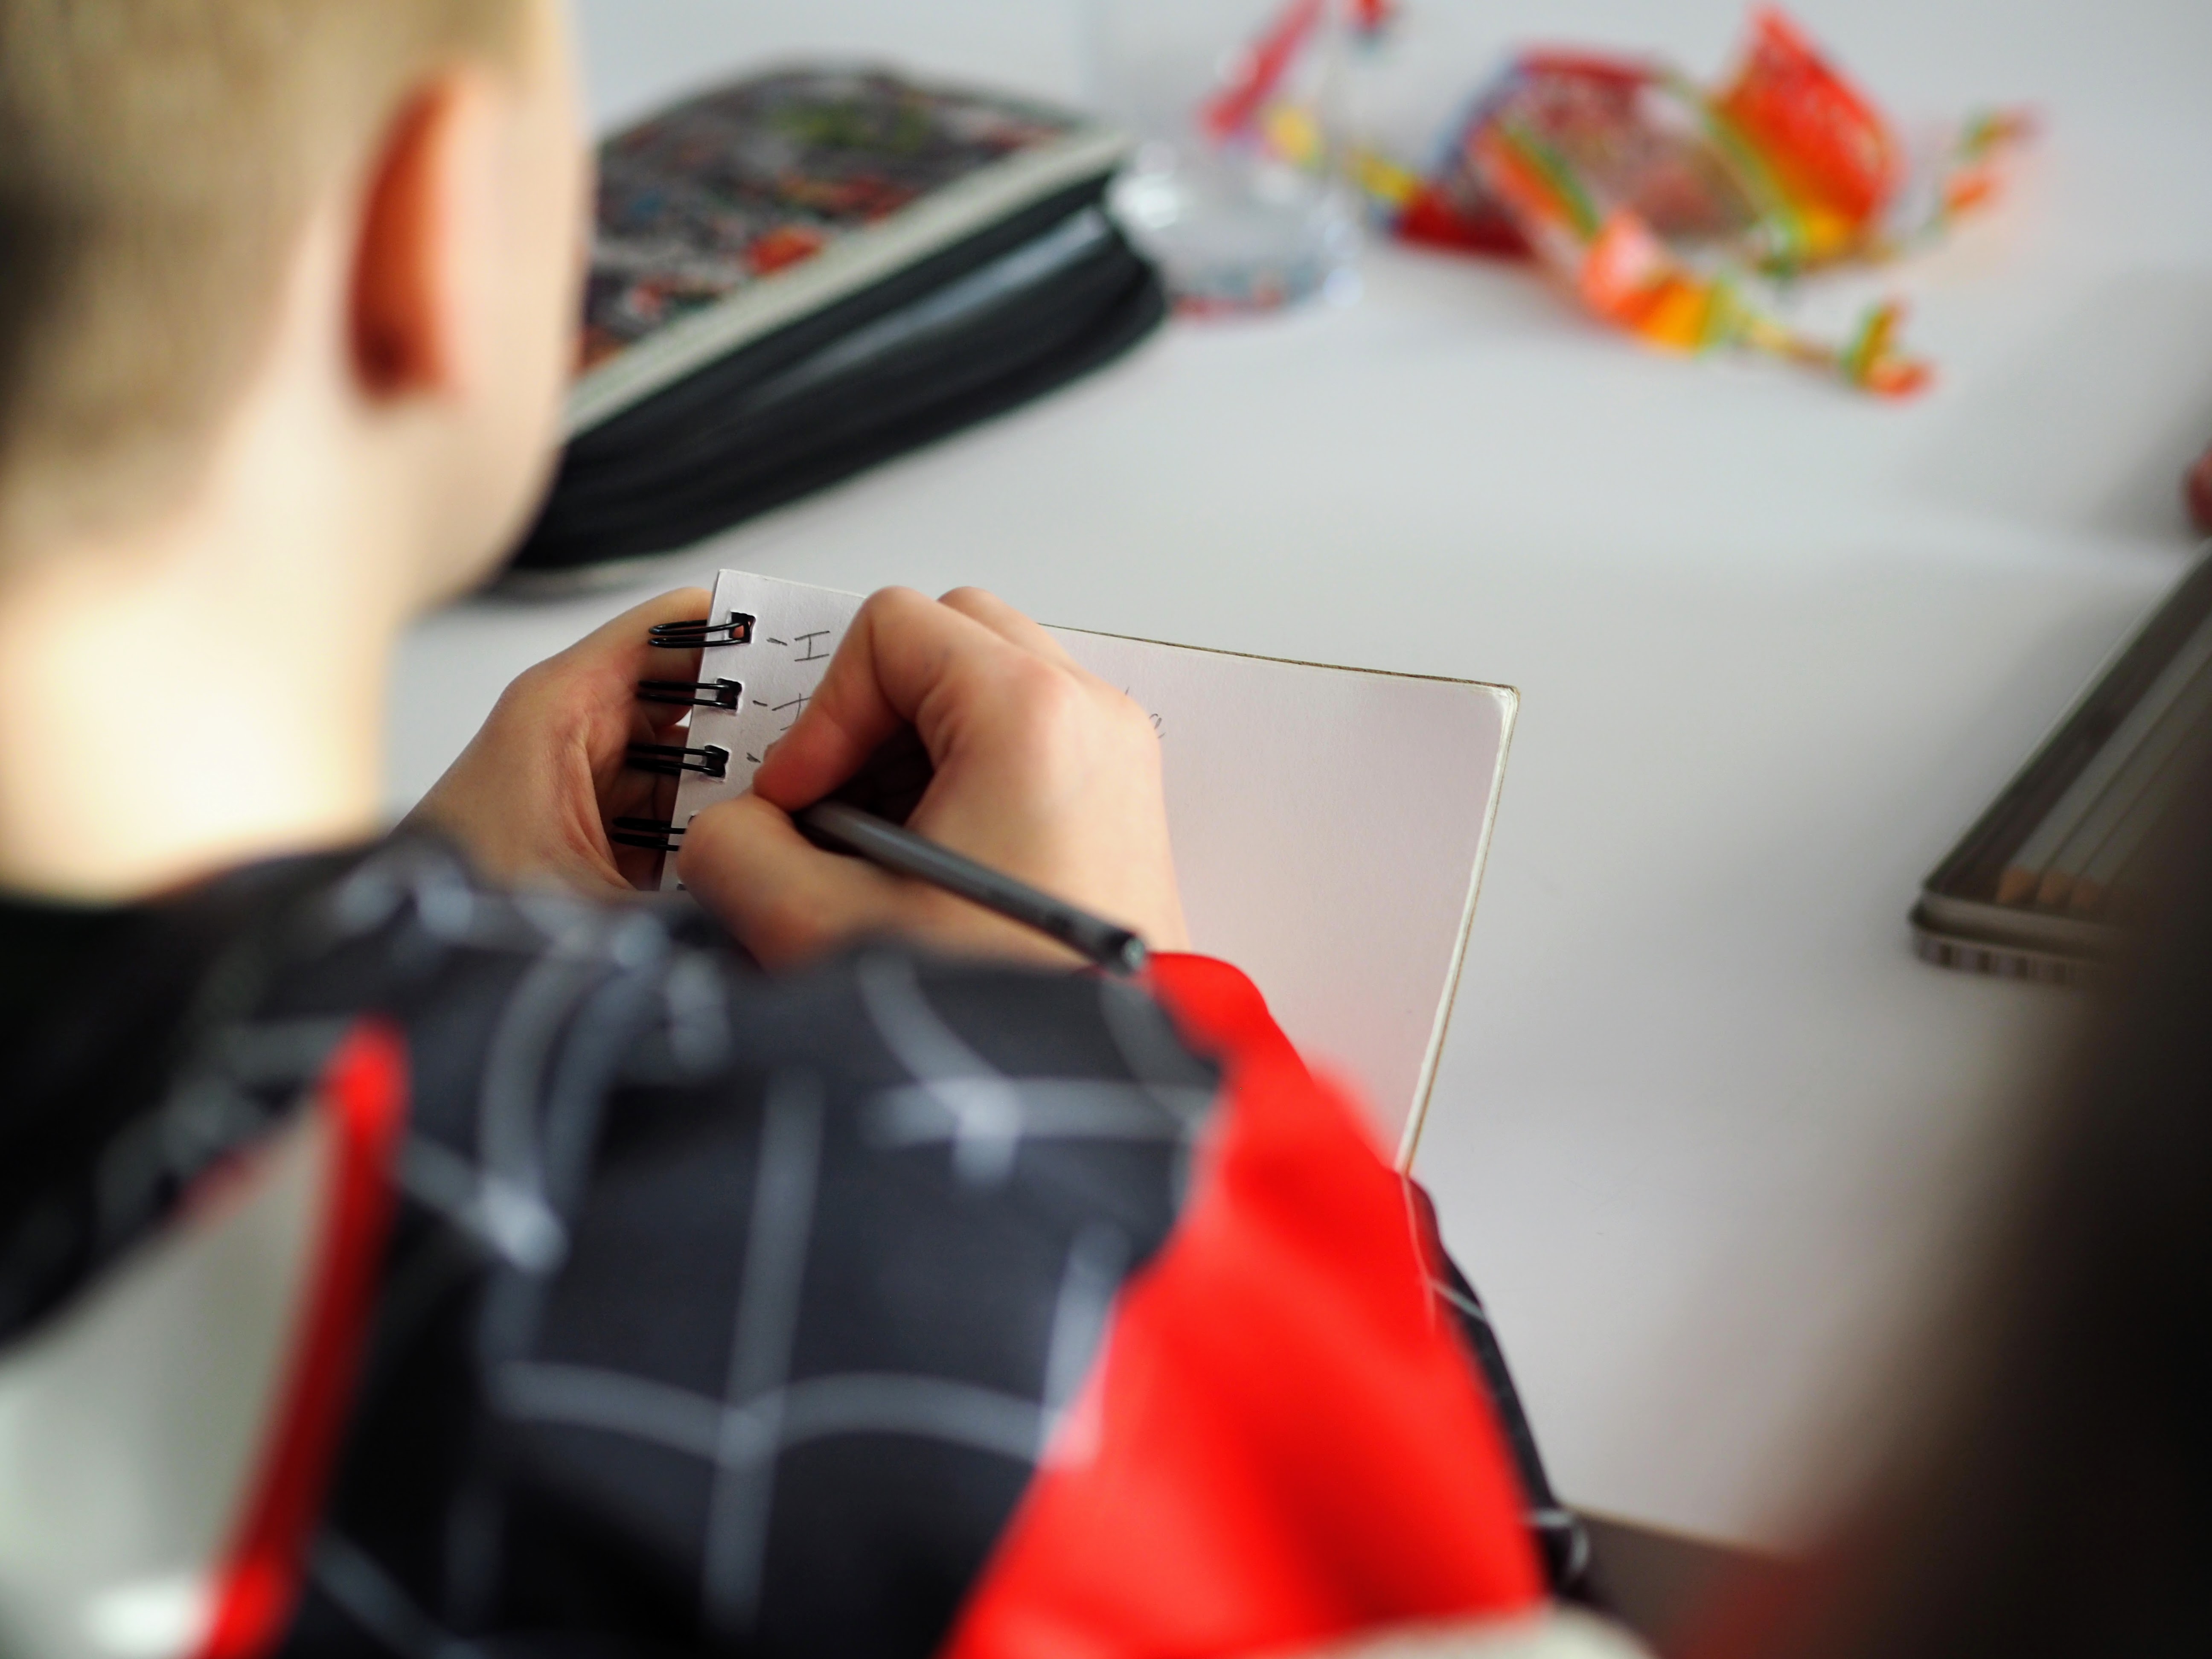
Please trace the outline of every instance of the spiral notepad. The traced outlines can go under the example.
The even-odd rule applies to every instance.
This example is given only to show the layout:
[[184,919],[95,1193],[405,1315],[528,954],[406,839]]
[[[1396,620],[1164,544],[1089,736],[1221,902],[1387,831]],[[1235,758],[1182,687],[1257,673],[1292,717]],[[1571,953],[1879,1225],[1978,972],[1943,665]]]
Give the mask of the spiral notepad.
[[[1472,919],[1518,700],[1511,689],[1480,683],[1323,666],[1056,628],[1051,632],[1082,665],[1132,695],[1160,732],[1171,836],[1194,948],[1244,969],[1264,992],[1278,1020],[1313,1062],[1348,1075],[1368,1102],[1380,1133],[1410,1161],[1440,1052]],[[799,718],[860,603],[860,596],[732,570],[720,573],[708,617],[659,632],[662,643],[701,651],[696,681],[656,683],[644,693],[691,708],[683,740],[641,760],[682,778],[672,825],[645,839],[679,836],[698,811],[747,788],[767,745]]]

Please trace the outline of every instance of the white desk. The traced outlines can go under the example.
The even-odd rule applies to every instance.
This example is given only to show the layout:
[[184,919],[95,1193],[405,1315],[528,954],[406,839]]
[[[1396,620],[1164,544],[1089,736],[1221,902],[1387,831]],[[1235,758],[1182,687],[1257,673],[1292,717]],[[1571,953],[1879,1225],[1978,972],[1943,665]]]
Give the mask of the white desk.
[[[1046,619],[1268,653],[1512,682],[1526,697],[1467,973],[1420,1162],[1456,1249],[1491,1302],[1563,1492],[1584,1505],[1726,1538],[1778,1540],[1826,1483],[1835,1443],[1906,1312],[2075,1006],[2064,994],[1936,971],[1911,957],[1904,917],[1919,879],[2187,556],[2175,480],[2212,428],[2212,11],[2194,0],[2023,7],[1980,0],[1822,0],[1799,9],[1849,66],[1904,112],[2027,97],[2051,118],[2043,161],[2016,203],[1905,276],[1941,386],[1914,404],[1885,407],[1773,366],[1655,358],[1586,324],[1523,270],[1385,251],[1355,308],[1245,325],[1175,328],[1131,361],[1060,397],[641,571],[619,592],[554,605],[478,602],[425,623],[403,661],[392,745],[393,806],[412,800],[459,747],[509,675],[643,594],[728,564],[846,587],[981,582]],[[867,42],[934,66],[1073,92],[1081,36],[1073,0],[943,0],[936,6],[585,0],[597,112],[607,120],[761,54]],[[1734,0],[1680,0],[1663,18],[1627,3],[1409,0],[1481,40],[1538,34],[1663,47],[1700,70],[1719,64],[1740,15]]]

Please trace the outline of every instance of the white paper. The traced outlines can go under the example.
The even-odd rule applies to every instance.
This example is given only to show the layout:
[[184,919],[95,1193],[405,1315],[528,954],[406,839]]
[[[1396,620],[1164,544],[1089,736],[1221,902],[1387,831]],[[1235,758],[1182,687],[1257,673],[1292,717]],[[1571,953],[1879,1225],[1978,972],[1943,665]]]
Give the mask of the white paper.
[[[1152,715],[1161,737],[1170,833],[1194,947],[1244,969],[1310,1062],[1351,1080],[1387,1144],[1409,1162],[1455,988],[1518,697],[1508,687],[1300,664],[1055,628],[1052,631],[1080,664],[1127,692]],[[737,678],[746,687],[740,710],[696,709],[688,743],[729,751],[726,777],[684,776],[674,823],[747,787],[766,744],[795,720],[860,601],[858,596],[726,570],[715,582],[712,620],[741,611],[756,617],[753,642],[704,650],[700,679]]]
[[[725,570],[715,582],[708,621],[720,627],[738,613],[755,618],[750,643],[710,646],[702,651],[698,680],[710,684],[722,678],[738,681],[743,689],[738,709],[697,708],[691,714],[687,747],[721,747],[728,755],[726,775],[720,780],[687,772],[680,786],[673,823],[681,826],[706,805],[748,789],[766,747],[793,724],[816,688],[861,599],[842,592]],[[673,885],[672,860],[664,884]]]

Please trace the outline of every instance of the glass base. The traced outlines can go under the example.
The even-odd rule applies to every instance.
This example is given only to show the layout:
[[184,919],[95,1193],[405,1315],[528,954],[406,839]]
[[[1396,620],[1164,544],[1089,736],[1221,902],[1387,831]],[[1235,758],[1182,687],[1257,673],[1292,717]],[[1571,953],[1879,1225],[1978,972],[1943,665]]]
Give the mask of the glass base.
[[1208,157],[1196,162],[1158,149],[1140,156],[1114,185],[1109,204],[1127,234],[1157,264],[1178,309],[1201,313],[1267,311],[1321,298],[1343,301],[1357,293],[1358,227],[1341,191],[1312,175],[1261,158]]

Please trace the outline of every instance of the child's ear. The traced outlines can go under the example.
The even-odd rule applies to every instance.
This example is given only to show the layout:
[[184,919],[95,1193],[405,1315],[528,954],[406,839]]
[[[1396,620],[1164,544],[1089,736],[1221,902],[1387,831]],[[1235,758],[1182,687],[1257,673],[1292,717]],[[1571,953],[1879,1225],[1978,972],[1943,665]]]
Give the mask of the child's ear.
[[477,285],[485,278],[481,242],[490,191],[491,147],[495,144],[488,88],[477,76],[453,74],[420,88],[388,127],[373,162],[360,219],[348,316],[353,372],[362,392],[376,400],[453,390],[465,374]]

